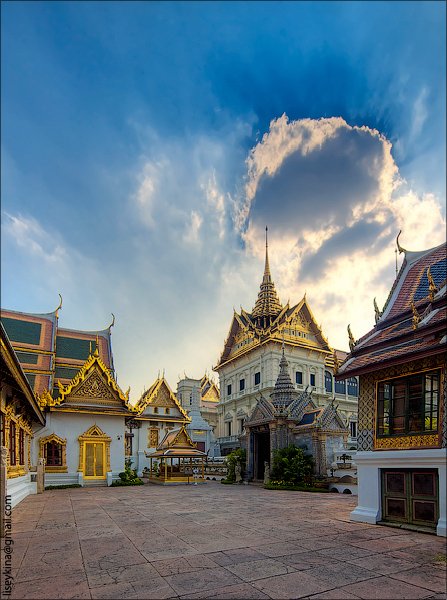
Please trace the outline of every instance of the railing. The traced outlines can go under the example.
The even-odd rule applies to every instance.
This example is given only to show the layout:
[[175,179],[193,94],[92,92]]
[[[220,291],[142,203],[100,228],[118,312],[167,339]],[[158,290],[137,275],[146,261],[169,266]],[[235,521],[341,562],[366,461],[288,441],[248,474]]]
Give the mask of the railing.
[[239,442],[239,435],[232,435],[228,436],[220,437],[216,441],[220,444]]

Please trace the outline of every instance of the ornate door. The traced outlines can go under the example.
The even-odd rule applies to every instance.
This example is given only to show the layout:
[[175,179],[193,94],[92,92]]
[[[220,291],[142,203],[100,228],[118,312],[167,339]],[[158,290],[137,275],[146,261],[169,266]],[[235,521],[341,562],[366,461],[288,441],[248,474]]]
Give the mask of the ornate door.
[[106,476],[104,466],[105,446],[104,442],[85,442],[84,477],[91,478],[104,479]]

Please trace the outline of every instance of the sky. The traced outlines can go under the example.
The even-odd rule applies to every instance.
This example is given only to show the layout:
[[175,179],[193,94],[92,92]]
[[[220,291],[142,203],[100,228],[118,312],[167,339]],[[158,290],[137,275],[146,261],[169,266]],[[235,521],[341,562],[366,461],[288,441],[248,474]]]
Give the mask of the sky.
[[397,233],[404,248],[422,251],[445,240],[446,121],[445,2],[2,2],[1,6],[1,223],[1,307],[32,313],[52,312],[63,295],[60,327],[101,331],[116,317],[111,336],[118,382],[136,400],[162,371],[173,389],[182,375],[199,378],[218,363],[235,308],[252,311],[264,270],[265,226],[269,228],[270,268],[281,303],[297,304],[305,294],[316,319],[333,348],[348,349],[347,323],[358,338],[374,325],[373,297],[381,308],[395,277]]

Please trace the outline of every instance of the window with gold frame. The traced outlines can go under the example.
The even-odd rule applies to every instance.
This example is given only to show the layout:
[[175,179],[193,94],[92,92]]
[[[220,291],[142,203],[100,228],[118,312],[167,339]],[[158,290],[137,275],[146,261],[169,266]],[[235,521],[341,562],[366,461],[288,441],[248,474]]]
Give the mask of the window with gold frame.
[[66,453],[66,439],[61,438],[55,434],[39,439],[39,457],[45,459],[45,472],[67,472]]

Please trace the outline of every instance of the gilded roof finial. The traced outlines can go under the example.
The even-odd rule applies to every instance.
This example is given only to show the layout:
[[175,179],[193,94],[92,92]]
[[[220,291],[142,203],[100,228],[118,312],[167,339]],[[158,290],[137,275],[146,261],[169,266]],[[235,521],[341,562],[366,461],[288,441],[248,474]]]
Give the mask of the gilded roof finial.
[[402,232],[401,230],[400,230],[397,236],[396,240],[396,244],[399,251],[399,253],[405,253],[408,251],[402,247],[399,242],[399,238]]
[[114,326],[115,322],[115,317],[113,313],[111,313],[112,317],[112,321],[110,325],[109,325],[107,329],[109,329],[109,330]]
[[349,338],[349,345],[351,353],[353,351],[356,344],[356,342],[353,335],[349,324],[347,327],[348,334]]
[[267,274],[270,278],[270,272],[268,254],[268,227],[266,226],[265,246],[266,250],[265,259],[265,265],[264,278],[265,278]]
[[58,307],[54,310],[56,317],[58,317],[58,313],[61,308],[62,308],[63,300],[61,295],[59,292],[58,296],[59,294],[60,301]]
[[382,315],[382,312],[379,310],[376,299],[375,297],[373,301],[375,313],[375,323],[377,324],[379,320]]
[[98,333],[96,336],[96,345],[95,350],[93,355],[96,357],[99,357],[99,342]]
[[438,290],[437,286],[436,286],[430,271],[430,267],[428,267],[427,270],[427,277],[429,284],[429,297],[430,301],[433,301],[436,294]]
[[411,303],[411,307],[413,314],[412,323],[412,327],[414,330],[417,329],[418,325],[421,320],[421,318],[417,311],[416,307],[413,300]]
[[334,368],[334,374],[337,374],[339,369],[340,364],[335,350],[335,348],[333,352]]

